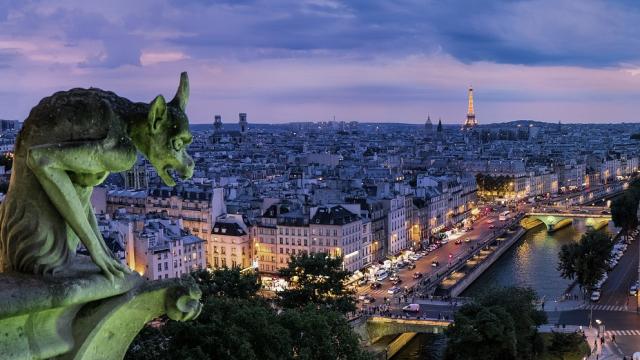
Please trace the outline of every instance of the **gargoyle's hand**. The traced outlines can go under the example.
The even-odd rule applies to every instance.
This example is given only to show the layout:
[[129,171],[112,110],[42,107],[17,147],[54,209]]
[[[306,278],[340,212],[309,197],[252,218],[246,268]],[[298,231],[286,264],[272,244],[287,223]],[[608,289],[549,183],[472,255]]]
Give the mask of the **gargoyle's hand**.
[[90,251],[90,255],[94,262],[102,271],[105,276],[113,284],[116,276],[124,279],[125,274],[129,273],[129,269],[114,258],[101,247],[98,247],[97,251]]
[[182,280],[181,281],[182,286],[174,287],[168,292],[166,302],[166,309],[168,317],[173,320],[182,321],[192,320],[198,317],[202,309],[202,304],[200,301],[202,293],[199,287],[192,281],[186,282]]

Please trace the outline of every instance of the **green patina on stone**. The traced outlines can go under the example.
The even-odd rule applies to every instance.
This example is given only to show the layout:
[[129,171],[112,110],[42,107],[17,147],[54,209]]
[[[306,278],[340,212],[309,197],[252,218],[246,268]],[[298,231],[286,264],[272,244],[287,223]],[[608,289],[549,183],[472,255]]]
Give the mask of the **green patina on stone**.
[[106,246],[99,230],[90,202],[93,187],[103,182],[109,173],[129,170],[135,162],[139,151],[151,162],[164,182],[170,186],[176,185],[170,172],[174,171],[183,178],[191,178],[195,164],[185,150],[192,139],[184,111],[189,97],[188,75],[182,72],[178,92],[168,104],[160,94],[150,104],[134,103],[111,92],[93,88],[64,91],[43,99],[29,114],[17,139],[12,173],[8,192],[0,208],[0,272],[13,271],[37,274],[52,274],[63,270],[74,255],[79,242],[85,246],[94,262],[113,283],[114,276],[123,277],[130,270],[117,261]]
[[[191,278],[146,282],[113,257],[102,238],[90,202],[93,187],[101,183],[110,173],[130,169],[136,161],[138,150],[148,159],[168,186],[176,185],[170,172],[174,171],[183,178],[192,177],[194,164],[186,149],[192,139],[184,110],[188,100],[189,90],[187,74],[183,72],[175,99],[167,103],[162,96],[156,97],[150,104],[134,103],[113,93],[97,89],[74,89],[45,98],[31,111],[17,139],[12,173],[8,192],[0,209],[0,358],[14,360],[50,358],[84,360],[113,360],[122,359],[131,341],[147,322],[164,314],[173,320],[186,321],[197,317],[202,309],[200,289]],[[80,242],[88,249],[91,258],[74,255]]]

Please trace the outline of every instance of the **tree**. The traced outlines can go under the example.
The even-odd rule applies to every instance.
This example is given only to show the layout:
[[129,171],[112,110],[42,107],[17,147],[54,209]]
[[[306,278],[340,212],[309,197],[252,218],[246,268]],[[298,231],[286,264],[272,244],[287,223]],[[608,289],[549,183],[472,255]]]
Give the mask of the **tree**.
[[572,280],[575,279],[581,288],[591,290],[601,278],[608,268],[607,262],[610,261],[613,244],[607,235],[599,231],[590,230],[582,236],[579,242],[563,245],[560,251],[559,256],[558,270],[563,278]]
[[316,253],[310,254],[304,253],[297,256],[292,256],[287,268],[280,269],[280,275],[290,280],[290,288],[278,293],[279,304],[286,308],[302,308],[310,304],[321,305],[343,313],[355,310],[355,299],[353,291],[346,289],[345,282],[351,274],[342,268],[342,257],[332,257],[326,253]]
[[251,300],[223,297],[211,297],[204,305],[202,313],[196,320],[189,322],[169,322],[164,330],[166,334],[170,339],[168,350],[165,354],[167,359],[180,359],[186,354],[192,354],[193,359],[221,359],[238,360],[289,359],[292,348],[289,333],[286,329],[279,324],[275,311],[259,302]]
[[371,359],[370,355],[359,346],[359,339],[346,319],[342,314],[336,311],[319,308],[311,304],[301,309],[286,309],[280,317],[280,324],[288,330],[293,346],[293,354],[296,359],[305,360],[328,360],[341,359],[358,360]]
[[551,339],[547,352],[553,356],[557,357],[559,359],[564,359],[564,356],[567,354],[580,351],[580,344],[584,341],[580,334],[574,333],[568,333],[552,332]]
[[627,191],[620,197],[612,202],[611,207],[611,214],[614,225],[621,228],[625,236],[632,230],[638,227],[639,224],[637,215],[639,199],[632,187],[631,191]]
[[260,288],[258,274],[253,272],[243,273],[237,268],[231,269],[217,269],[213,270],[205,269],[194,271],[191,275],[196,281],[203,293],[203,301],[212,296],[224,296],[234,298],[248,299],[254,297]]
[[192,274],[203,291],[203,310],[198,318],[189,322],[178,322],[167,320],[164,325],[156,328],[146,327],[134,341],[125,358],[129,360],[153,360],[176,359],[203,360],[208,359],[233,360],[327,359],[352,360],[370,360],[369,354],[359,347],[359,339],[342,313],[312,304],[305,307],[281,309],[257,294],[257,274],[245,274],[236,269],[210,270],[197,271]]
[[533,290],[526,288],[510,287],[506,288],[492,288],[474,299],[472,303],[462,306],[454,316],[455,321],[447,330],[448,342],[445,357],[449,360],[456,360],[477,359],[480,353],[483,359],[532,359],[537,354],[542,353],[541,339],[536,327],[546,322],[546,316],[543,312],[536,309],[535,304],[537,297]]
[[454,316],[454,323],[445,331],[448,338],[447,347],[445,351],[445,360],[451,360],[484,359],[516,359],[517,353],[516,347],[517,343],[513,319],[503,308],[495,306],[484,308],[476,304],[463,305]]

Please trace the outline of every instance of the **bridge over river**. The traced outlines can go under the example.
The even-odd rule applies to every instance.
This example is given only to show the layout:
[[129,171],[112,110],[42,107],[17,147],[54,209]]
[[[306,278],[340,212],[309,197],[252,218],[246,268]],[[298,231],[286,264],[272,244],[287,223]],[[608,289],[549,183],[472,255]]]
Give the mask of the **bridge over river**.
[[548,208],[532,208],[526,212],[526,216],[520,223],[525,229],[530,229],[543,223],[546,227],[548,232],[553,232],[571,224],[575,218],[581,218],[585,219],[585,226],[598,230],[606,226],[611,219],[609,208],[605,207],[572,207],[564,208],[550,207]]

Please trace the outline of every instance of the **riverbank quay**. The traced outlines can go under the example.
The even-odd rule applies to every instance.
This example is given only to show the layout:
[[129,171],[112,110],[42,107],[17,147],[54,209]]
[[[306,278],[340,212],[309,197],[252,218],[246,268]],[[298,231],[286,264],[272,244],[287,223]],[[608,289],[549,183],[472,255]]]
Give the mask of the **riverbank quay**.
[[504,241],[513,237],[516,232],[518,237],[526,232],[520,227],[519,223],[524,217],[524,213],[511,219],[500,227],[492,231],[492,233],[477,242],[472,250],[462,256],[458,256],[452,259],[450,263],[443,269],[422,282],[418,288],[416,297],[425,299],[434,297],[447,298],[457,296],[461,291],[453,295],[448,289],[462,278],[459,271],[470,265],[474,266],[483,262],[485,257],[499,248]]

